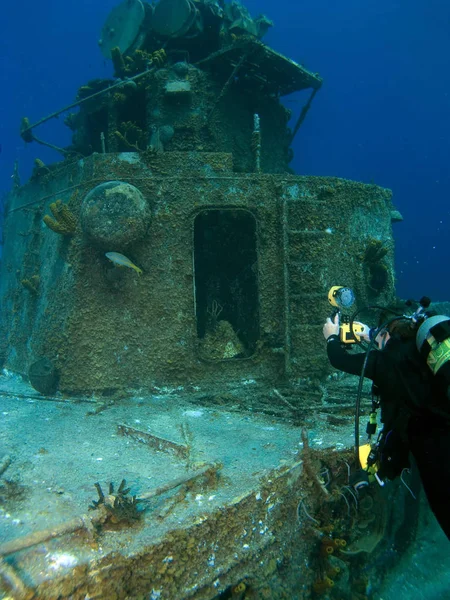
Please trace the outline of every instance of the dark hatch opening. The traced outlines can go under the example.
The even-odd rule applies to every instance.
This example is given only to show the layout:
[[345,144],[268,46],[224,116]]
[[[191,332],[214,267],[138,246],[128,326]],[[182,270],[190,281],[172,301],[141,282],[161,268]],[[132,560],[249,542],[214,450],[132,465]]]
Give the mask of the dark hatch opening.
[[[195,304],[198,338],[205,341],[204,348],[208,347],[207,354],[214,359],[247,357],[254,353],[259,335],[259,319],[256,220],[250,212],[242,209],[212,209],[203,211],[197,215],[194,225]],[[229,337],[228,346],[232,352],[224,351]]]

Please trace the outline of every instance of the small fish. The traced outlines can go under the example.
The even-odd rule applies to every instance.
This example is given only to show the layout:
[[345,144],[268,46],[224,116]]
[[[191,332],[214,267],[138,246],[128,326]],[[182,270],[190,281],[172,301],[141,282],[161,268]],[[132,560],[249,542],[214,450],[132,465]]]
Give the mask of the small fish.
[[108,252],[104,254],[115,266],[122,267],[127,267],[136,271],[140,275],[143,271],[132,262],[132,261],[122,254],[115,252]]

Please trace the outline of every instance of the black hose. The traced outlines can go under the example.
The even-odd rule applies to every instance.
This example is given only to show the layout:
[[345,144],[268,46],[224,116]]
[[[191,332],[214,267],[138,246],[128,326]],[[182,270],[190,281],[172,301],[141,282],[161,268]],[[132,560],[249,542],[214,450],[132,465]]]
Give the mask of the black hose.
[[356,399],[354,432],[355,438],[355,455],[356,463],[361,467],[359,455],[359,424],[361,400],[362,391],[367,364],[370,352],[374,347],[376,338],[381,331],[397,320],[410,319],[406,316],[397,314],[392,310],[377,306],[370,306],[355,312],[350,319],[350,325],[352,333],[353,331],[353,324],[355,316],[360,312],[369,308],[381,309],[396,314],[396,316],[390,319],[378,327],[374,332],[367,348],[365,352],[365,356],[359,381]]

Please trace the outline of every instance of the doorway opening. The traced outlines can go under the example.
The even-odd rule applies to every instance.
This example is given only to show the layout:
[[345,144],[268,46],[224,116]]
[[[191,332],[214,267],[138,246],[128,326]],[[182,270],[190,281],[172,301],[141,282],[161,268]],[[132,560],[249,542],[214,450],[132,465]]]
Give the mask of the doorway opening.
[[195,305],[198,337],[200,341],[201,354],[206,358],[217,360],[233,358],[244,358],[250,356],[255,352],[259,334],[258,272],[257,250],[256,219],[249,211],[242,209],[207,209],[198,214],[194,223],[194,261],[195,283]]

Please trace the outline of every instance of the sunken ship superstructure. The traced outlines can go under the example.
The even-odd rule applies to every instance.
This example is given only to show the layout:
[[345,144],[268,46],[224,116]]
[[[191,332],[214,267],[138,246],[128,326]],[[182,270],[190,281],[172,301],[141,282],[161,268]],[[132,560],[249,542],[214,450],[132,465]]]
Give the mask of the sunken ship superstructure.
[[[337,282],[353,287],[360,302],[390,299],[394,287],[391,191],[333,177],[296,176],[290,168],[293,139],[322,83],[321,77],[271,49],[260,40],[271,23],[264,15],[253,20],[242,5],[187,1],[161,0],[155,7],[136,0],[120,4],[109,16],[99,41],[102,52],[114,62],[115,79],[90,81],[79,89],[75,105],[80,110],[66,114],[65,122],[73,131],[72,145],[62,150],[65,161],[46,166],[38,158],[30,182],[13,188],[8,199],[2,272],[3,364],[10,370],[26,374],[39,359],[44,371],[55,368],[59,390],[69,393],[158,385],[203,384],[221,379],[253,378],[270,383],[323,376],[325,371],[320,327],[327,312],[327,290]],[[310,95],[294,128],[288,126],[292,113],[282,105],[283,96],[306,89]],[[107,258],[108,252],[123,255],[143,273],[116,265]],[[27,142],[39,141],[37,128],[24,119],[21,134]]]
[[[24,117],[20,134],[27,143],[52,145],[40,137],[38,125],[62,113],[73,134],[70,147],[58,148],[65,160],[47,165],[37,158],[31,179],[21,186],[16,169],[7,202],[0,284],[1,307],[2,417],[0,424],[0,479],[7,469],[12,479],[0,480],[0,594],[20,599],[196,600],[255,599],[366,598],[378,581],[371,574],[381,560],[391,560],[393,547],[405,549],[418,528],[419,503],[411,504],[397,485],[383,492],[372,486],[360,502],[350,477],[360,468],[353,450],[354,385],[330,372],[321,328],[331,309],[327,296],[334,285],[351,287],[360,306],[388,303],[394,296],[392,221],[402,219],[392,206],[390,190],[334,177],[298,176],[291,170],[292,144],[322,84],[321,77],[270,48],[261,40],[272,22],[265,16],[253,19],[240,3],[217,0],[160,0],[155,4],[126,0],[110,13],[98,42],[105,57],[113,61],[114,78],[90,81],[79,89],[74,103],[34,124]],[[283,104],[284,96],[305,90],[305,105],[295,119]],[[374,409],[363,394],[362,411]]]

